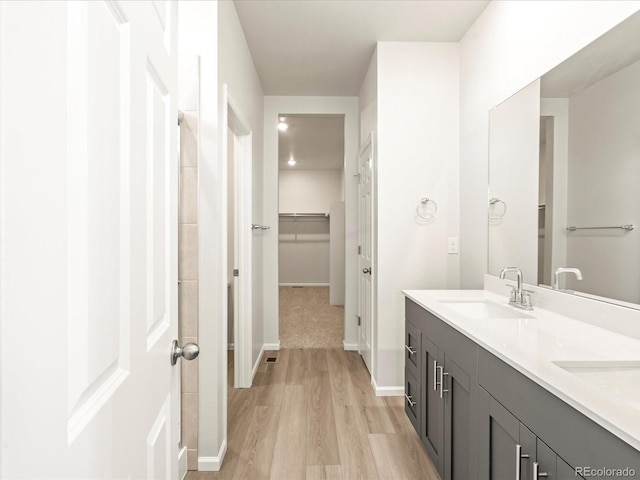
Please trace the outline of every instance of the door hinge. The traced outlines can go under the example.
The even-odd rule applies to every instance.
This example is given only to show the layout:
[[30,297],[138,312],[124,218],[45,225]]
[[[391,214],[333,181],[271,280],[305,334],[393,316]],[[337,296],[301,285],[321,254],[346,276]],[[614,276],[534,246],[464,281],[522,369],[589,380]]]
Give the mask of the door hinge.
[[233,271],[233,275],[234,277],[238,277],[239,275],[239,271],[238,269],[234,269]]
[[362,254],[361,253],[361,249],[362,250],[360,245],[358,245],[358,255]]
[[357,315],[355,316],[357,320],[357,326],[361,326],[361,317]]

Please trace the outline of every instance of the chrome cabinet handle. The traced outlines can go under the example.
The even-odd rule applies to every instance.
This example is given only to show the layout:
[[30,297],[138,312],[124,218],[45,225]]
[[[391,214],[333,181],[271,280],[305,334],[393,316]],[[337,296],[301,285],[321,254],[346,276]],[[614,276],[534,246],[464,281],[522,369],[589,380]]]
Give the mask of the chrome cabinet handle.
[[199,346],[194,343],[188,343],[181,347],[179,345],[177,340],[174,340],[172,344],[171,351],[171,365],[175,365],[180,357],[182,357],[186,360],[192,360],[198,357],[199,353]]
[[539,472],[539,464],[538,462],[534,462],[533,465],[533,480],[535,480],[539,477],[547,477],[549,473],[545,472]]
[[405,393],[404,395],[407,401],[411,407],[415,406],[416,404],[417,403],[412,401],[412,397],[408,395]]
[[442,366],[438,366],[435,368],[439,369],[439,376],[440,378],[438,384],[439,382],[440,388],[440,398],[444,398],[444,393],[449,391],[448,389],[444,389],[444,378],[442,378],[446,375],[450,375],[448,373],[444,372],[444,368]]
[[529,458],[529,454],[523,454],[521,453],[522,449],[522,445],[518,444],[516,446],[516,475],[515,479],[517,480],[521,480],[521,459],[525,458]]
[[410,355],[413,355],[417,353],[417,351],[412,349],[410,346],[406,345],[405,346],[406,349]]

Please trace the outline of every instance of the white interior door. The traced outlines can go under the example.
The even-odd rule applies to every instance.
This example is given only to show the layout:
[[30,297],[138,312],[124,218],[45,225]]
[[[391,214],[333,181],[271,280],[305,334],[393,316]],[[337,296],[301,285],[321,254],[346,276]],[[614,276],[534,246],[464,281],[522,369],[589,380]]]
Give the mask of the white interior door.
[[373,285],[372,279],[374,274],[372,270],[373,240],[373,206],[372,195],[373,173],[373,140],[371,134],[358,155],[358,171],[359,175],[358,194],[358,241],[359,249],[358,264],[359,268],[358,293],[358,312],[359,320],[358,343],[358,350],[371,373],[372,371],[372,358],[371,347],[372,343]]
[[170,346],[177,333],[177,230],[176,71],[176,4],[172,2],[71,1],[67,2],[1,2],[0,7],[2,117],[0,121],[1,142],[2,238],[1,300],[2,478],[176,478],[179,434],[179,368],[170,365]]

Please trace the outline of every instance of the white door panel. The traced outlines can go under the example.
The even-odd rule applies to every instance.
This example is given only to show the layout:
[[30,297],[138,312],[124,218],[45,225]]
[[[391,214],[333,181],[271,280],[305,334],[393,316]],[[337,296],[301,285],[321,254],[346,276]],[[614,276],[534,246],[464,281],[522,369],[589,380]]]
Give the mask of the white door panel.
[[0,9],[2,56],[1,180],[2,252],[1,288],[2,474],[3,478],[175,478],[177,474],[179,368],[170,366],[170,344],[177,335],[177,217],[176,104],[175,3],[171,2],[2,2]]
[[360,246],[358,260],[358,272],[359,278],[358,287],[358,314],[360,321],[358,340],[358,350],[371,373],[372,371],[372,307],[373,301],[372,296],[373,292],[372,279],[375,272],[372,272],[373,238],[372,186],[373,180],[373,141],[372,134],[358,156],[358,171],[359,175],[358,196],[358,245]]

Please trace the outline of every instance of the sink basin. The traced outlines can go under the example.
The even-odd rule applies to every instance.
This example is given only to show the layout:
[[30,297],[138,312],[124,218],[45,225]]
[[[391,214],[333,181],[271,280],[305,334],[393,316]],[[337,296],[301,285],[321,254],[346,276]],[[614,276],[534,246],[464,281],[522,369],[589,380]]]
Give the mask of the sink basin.
[[609,393],[620,401],[628,404],[635,408],[640,409],[640,361],[552,361],[553,364],[587,382]]
[[512,319],[535,318],[515,308],[493,302],[488,300],[480,299],[471,299],[467,300],[461,299],[442,299],[440,302],[460,314],[468,318],[481,320],[484,319]]

